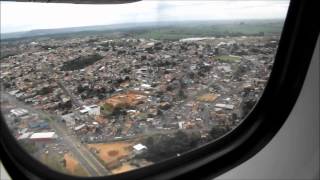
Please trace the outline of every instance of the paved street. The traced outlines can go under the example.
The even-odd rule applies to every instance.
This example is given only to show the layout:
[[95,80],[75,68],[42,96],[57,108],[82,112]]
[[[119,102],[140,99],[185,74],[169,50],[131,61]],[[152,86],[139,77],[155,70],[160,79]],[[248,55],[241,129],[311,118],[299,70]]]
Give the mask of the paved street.
[[60,117],[50,115],[50,114],[44,112],[39,110],[37,110],[19,101],[14,97],[2,92],[1,97],[2,98],[8,100],[13,103],[19,107],[29,110],[31,112],[36,113],[43,117],[45,117],[50,120],[48,122],[50,126],[50,127],[54,129],[59,137],[61,137],[65,144],[69,146],[70,151],[80,163],[87,173],[91,176],[101,176],[110,174],[110,173],[96,158],[85,146],[81,144],[79,140],[75,137],[67,134],[67,130],[59,123],[58,122],[58,118]]

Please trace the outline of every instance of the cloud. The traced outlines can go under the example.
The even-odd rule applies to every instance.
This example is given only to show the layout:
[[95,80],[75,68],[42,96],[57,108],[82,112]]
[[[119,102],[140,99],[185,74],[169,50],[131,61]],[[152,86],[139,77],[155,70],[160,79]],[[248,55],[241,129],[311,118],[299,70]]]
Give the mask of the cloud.
[[114,24],[121,23],[163,21],[205,20],[234,19],[259,19],[284,18],[287,11],[289,1],[201,1],[143,1],[127,4],[93,5],[71,4],[26,3],[12,2],[1,2],[1,33],[7,32],[22,31],[36,29],[42,29],[55,28]]

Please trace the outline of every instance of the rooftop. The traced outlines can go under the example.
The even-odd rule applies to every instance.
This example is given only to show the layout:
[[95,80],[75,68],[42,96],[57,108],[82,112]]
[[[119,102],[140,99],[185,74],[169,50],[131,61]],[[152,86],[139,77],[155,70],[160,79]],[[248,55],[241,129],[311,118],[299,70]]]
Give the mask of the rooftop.
[[57,137],[55,133],[56,132],[38,132],[40,133],[35,133],[30,136],[30,139],[47,139],[45,138],[55,139]]
[[134,149],[138,151],[140,151],[144,149],[147,149],[147,147],[141,144],[137,144],[133,146]]

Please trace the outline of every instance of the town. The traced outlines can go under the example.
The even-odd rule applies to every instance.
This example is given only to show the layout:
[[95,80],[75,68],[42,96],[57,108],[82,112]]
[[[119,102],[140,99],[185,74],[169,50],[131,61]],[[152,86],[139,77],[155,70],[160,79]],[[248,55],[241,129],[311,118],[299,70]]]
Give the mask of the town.
[[[37,159],[57,171],[78,176],[98,176],[116,174],[153,164],[173,156],[177,156],[201,145],[217,139],[236,127],[246,116],[254,106],[263,92],[270,74],[280,34],[265,35],[261,33],[250,35],[215,36],[205,37],[190,37],[171,40],[123,36],[111,37],[100,35],[72,36],[65,38],[57,38],[43,37],[2,42],[1,47],[2,53],[7,52],[1,59],[1,110],[12,133],[24,149]],[[174,147],[169,146],[174,143]]]

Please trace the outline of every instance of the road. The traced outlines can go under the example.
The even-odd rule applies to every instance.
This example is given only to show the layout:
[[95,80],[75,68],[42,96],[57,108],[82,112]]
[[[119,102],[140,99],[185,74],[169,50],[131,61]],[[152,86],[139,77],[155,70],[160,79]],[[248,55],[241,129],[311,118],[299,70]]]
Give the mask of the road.
[[78,157],[82,157],[82,164],[86,165],[87,164],[89,165],[87,170],[92,172],[89,174],[94,174],[100,176],[111,174],[97,159],[88,149],[81,144],[77,137],[68,135],[67,132],[67,130],[59,125],[59,123],[52,121],[51,124],[52,126],[60,136],[65,137],[63,138],[65,142],[65,143],[70,144],[72,149],[74,150],[74,154]]
[[[65,95],[69,96],[70,100],[71,100],[72,104],[78,108],[82,108],[84,104],[84,103],[72,94],[66,87],[61,80],[55,78],[54,80],[60,88],[61,88]],[[80,112],[79,110],[75,110],[74,113],[76,116],[80,118],[81,117]],[[87,114],[87,118],[86,120],[93,122],[94,120],[94,118]],[[53,68],[51,67],[48,68],[52,76],[53,76],[54,72]],[[83,115],[82,118],[84,117]]]
[[19,101],[14,97],[2,91],[1,94],[1,98],[5,99],[13,103],[18,107],[20,107],[26,109],[30,112],[38,114],[43,117],[49,119],[48,124],[49,122],[50,127],[55,130],[58,136],[61,137],[65,144],[69,146],[70,151],[76,158],[80,163],[87,173],[91,176],[102,176],[111,174],[111,172],[105,168],[89,150],[83,145],[80,142],[76,137],[68,135],[66,129],[60,124],[58,120],[59,116],[54,116],[42,111],[34,109],[32,106],[27,105],[20,101]]
[[83,105],[83,103],[78,100],[74,95],[73,97],[73,94],[68,91],[60,80],[56,79],[55,80],[55,81],[57,84],[63,91],[67,96],[69,96],[72,102],[72,103],[78,107],[82,107]]

